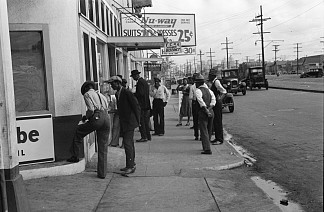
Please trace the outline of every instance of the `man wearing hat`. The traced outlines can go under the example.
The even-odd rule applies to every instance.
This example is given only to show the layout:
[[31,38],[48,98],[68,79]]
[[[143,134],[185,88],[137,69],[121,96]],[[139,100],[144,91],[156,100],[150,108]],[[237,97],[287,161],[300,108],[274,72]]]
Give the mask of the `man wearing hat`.
[[146,142],[151,139],[150,129],[149,125],[150,119],[150,113],[151,107],[149,95],[149,86],[146,80],[141,77],[140,76],[141,71],[140,73],[138,70],[134,70],[131,72],[131,76],[136,82],[137,80],[135,96],[137,99],[141,108],[141,113],[140,126],[139,128],[141,136],[141,139],[135,141],[138,142]]
[[189,97],[190,102],[191,100],[192,109],[193,123],[193,127],[190,129],[194,129],[194,134],[195,140],[198,140],[199,138],[199,130],[198,119],[198,115],[199,105],[196,98],[196,86],[194,82],[197,75],[199,75],[198,73],[194,73],[192,79],[193,77],[193,84],[194,85],[190,86]]
[[136,168],[135,165],[135,148],[133,140],[134,136],[134,130],[139,126],[140,120],[140,107],[136,98],[130,90],[126,89],[122,86],[122,79],[117,76],[112,76],[108,81],[113,89],[116,90],[117,108],[119,115],[121,129],[121,133],[123,138],[123,143],[125,151],[126,159],[126,167],[121,169],[125,174],[129,174],[134,173]]
[[210,148],[210,142],[212,133],[212,129],[214,114],[212,109],[215,105],[216,103],[216,99],[213,92],[212,92],[204,82],[204,77],[200,74],[198,75],[197,75],[195,79],[196,91],[196,97],[199,105],[198,114],[198,119],[201,136],[203,151],[201,154],[212,154],[212,152]]
[[210,142],[214,145],[219,145],[223,143],[223,133],[222,114],[222,100],[224,96],[227,92],[221,84],[217,77],[216,73],[210,73],[209,76],[209,81],[213,82],[212,83],[211,88],[210,88],[213,92],[216,98],[216,106],[213,108],[214,112],[214,119],[213,123],[215,134],[215,139],[212,141]]
[[106,177],[107,169],[107,148],[110,126],[110,121],[107,113],[108,105],[106,97],[97,91],[94,90],[96,84],[92,81],[87,81],[82,84],[81,90],[81,94],[83,95],[85,103],[87,108],[86,115],[82,117],[83,123],[78,125],[74,136],[73,141],[71,148],[72,157],[67,160],[69,162],[75,163],[79,161],[79,156],[80,150],[82,146],[82,142],[84,137],[94,131],[96,131],[97,135],[98,152],[98,156],[97,173],[98,177],[103,179]]
[[153,135],[156,135],[163,136],[165,132],[164,125],[165,127],[164,118],[164,108],[167,104],[167,103],[170,98],[170,93],[167,88],[163,85],[161,85],[161,80],[158,78],[154,78],[155,83],[150,92],[150,96],[153,97],[153,111],[154,131],[155,131]]

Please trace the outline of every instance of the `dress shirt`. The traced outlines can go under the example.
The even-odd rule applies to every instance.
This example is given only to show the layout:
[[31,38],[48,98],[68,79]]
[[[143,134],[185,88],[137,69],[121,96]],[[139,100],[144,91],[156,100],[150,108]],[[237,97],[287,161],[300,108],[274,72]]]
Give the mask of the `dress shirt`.
[[227,92],[225,88],[224,90],[224,88],[221,84],[219,80],[216,78],[213,80],[213,82],[217,89],[221,94],[226,94]]
[[108,110],[108,103],[106,97],[102,94],[98,92],[100,91],[95,91],[94,89],[90,89],[89,91],[84,94],[84,98],[85,102],[86,105],[88,110],[92,111],[99,110]]
[[199,88],[201,87],[207,88],[208,89],[210,94],[211,94],[211,101],[210,106],[215,106],[216,104],[216,99],[214,94],[208,87],[205,83],[199,87],[197,90],[196,88],[196,97],[198,102],[201,108],[202,107],[206,107],[206,104],[203,99],[202,96],[203,95],[202,92]]
[[150,92],[150,96],[154,98],[155,99],[162,99],[164,103],[165,102],[168,102],[170,98],[170,93],[167,88],[163,85],[161,85],[157,88],[154,86],[152,86],[152,88]]
[[195,84],[194,84],[190,86],[189,96],[189,100],[196,100],[196,89],[197,89]]

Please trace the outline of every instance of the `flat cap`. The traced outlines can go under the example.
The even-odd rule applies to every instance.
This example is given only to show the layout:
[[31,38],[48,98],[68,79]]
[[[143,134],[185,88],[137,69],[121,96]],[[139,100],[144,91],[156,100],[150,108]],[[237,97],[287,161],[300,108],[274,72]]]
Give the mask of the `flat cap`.
[[200,74],[198,74],[195,78],[195,82],[204,82],[205,80],[204,76]]

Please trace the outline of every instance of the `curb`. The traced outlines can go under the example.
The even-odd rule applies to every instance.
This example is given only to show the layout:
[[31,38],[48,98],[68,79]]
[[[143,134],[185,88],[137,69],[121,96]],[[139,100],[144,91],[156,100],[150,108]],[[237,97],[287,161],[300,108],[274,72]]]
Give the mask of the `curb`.
[[86,163],[84,158],[77,163],[71,163],[63,165],[53,166],[55,167],[38,168],[26,170],[21,170],[20,173],[23,177],[24,180],[28,180],[33,179],[48,177],[59,176],[71,175],[83,172],[85,168]]
[[273,86],[269,86],[269,88],[275,89],[290,90],[301,91],[305,92],[320,93],[324,93],[324,91],[314,90],[310,89],[306,89],[290,88],[279,87]]

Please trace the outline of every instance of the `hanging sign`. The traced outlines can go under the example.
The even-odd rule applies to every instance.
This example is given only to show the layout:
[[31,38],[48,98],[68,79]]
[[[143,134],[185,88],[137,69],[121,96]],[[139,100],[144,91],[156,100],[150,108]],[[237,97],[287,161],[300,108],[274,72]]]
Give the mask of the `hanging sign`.
[[165,37],[169,41],[180,41],[182,46],[196,46],[196,37],[195,18],[195,14],[184,14],[162,13],[144,13],[141,19],[136,18],[128,14],[121,14],[122,26],[122,36],[128,37],[145,36],[156,36],[161,35]]

